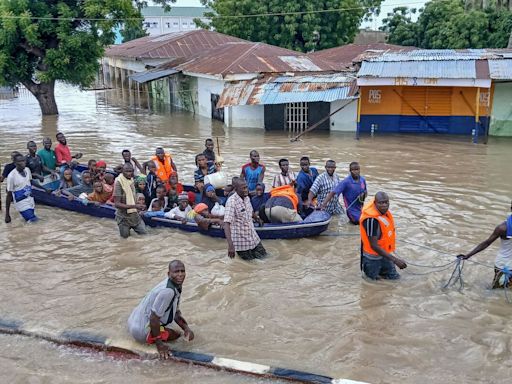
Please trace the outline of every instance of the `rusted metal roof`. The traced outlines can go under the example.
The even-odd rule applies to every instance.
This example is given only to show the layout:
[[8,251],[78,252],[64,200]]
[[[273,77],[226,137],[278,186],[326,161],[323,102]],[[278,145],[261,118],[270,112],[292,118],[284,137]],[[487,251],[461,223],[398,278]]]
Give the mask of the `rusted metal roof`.
[[224,76],[232,74],[271,73],[302,72],[321,72],[336,71],[336,66],[331,63],[318,59],[309,57],[302,53],[262,43],[244,42],[233,42],[216,47],[196,56],[196,57],[185,63],[176,67],[176,69],[185,72],[212,75],[217,75]]
[[177,32],[170,33],[157,36],[148,36],[130,41],[119,45],[110,46],[105,53],[105,57],[122,57],[136,59],[171,59],[187,57],[187,58],[204,51],[231,42],[245,42],[245,40],[213,31],[204,30],[200,30]]
[[260,79],[227,83],[223,91],[217,104],[218,108],[231,106],[244,105],[257,105],[280,104],[296,102],[315,102],[319,101],[330,102],[336,100],[351,99],[355,97],[357,90],[354,78],[333,74],[335,75],[282,76],[275,77],[273,76]]
[[416,48],[383,43],[376,43],[372,44],[351,44],[313,52],[308,54],[308,57],[312,57],[331,62],[337,65],[338,69],[342,70],[353,65],[353,63],[361,61],[360,56],[364,54],[371,55],[382,54],[386,52],[405,51],[416,49]]

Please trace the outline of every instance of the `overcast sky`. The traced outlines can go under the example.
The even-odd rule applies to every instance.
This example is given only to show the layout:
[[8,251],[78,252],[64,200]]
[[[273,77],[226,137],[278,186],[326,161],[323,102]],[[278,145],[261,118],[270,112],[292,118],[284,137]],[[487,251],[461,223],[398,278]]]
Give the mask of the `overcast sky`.
[[[384,0],[381,6],[381,13],[379,17],[375,18],[375,20],[369,23],[363,23],[362,27],[367,27],[373,29],[378,29],[381,25],[382,19],[386,17],[387,13],[391,12],[394,7],[408,5],[411,7],[419,8],[427,1],[415,0]],[[201,6],[200,0],[178,0],[173,6]],[[312,0],[310,1],[316,1]]]

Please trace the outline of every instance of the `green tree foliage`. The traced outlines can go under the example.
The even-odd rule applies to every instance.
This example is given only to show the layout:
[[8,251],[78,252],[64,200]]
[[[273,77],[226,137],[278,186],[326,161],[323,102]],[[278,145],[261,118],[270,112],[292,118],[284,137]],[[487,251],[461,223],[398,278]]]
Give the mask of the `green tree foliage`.
[[[349,43],[353,41],[362,20],[378,13],[382,0],[233,0],[201,0],[203,4],[211,8],[212,12],[206,15],[212,18],[210,26],[219,32],[235,36],[252,41],[262,42],[304,52],[329,48]],[[289,13],[285,15],[266,15],[264,14]],[[245,17],[241,15],[262,15],[254,17]],[[327,12],[317,12],[323,10],[337,10],[342,10]]]
[[22,83],[37,99],[44,115],[58,114],[54,93],[54,85],[57,80],[80,86],[88,86],[93,82],[105,46],[113,43],[115,37],[114,28],[120,26],[125,21],[136,19],[140,15],[132,0],[0,0],[0,83],[11,85]]
[[406,7],[395,8],[383,21],[381,29],[389,33],[388,41],[393,44],[417,46],[421,48],[434,49],[492,48],[506,48],[512,28],[512,12],[506,8],[498,7],[492,3],[485,8],[477,7],[465,7],[465,3],[461,0],[433,0],[425,5],[425,9],[420,9],[418,20],[414,22],[411,17],[415,11]]

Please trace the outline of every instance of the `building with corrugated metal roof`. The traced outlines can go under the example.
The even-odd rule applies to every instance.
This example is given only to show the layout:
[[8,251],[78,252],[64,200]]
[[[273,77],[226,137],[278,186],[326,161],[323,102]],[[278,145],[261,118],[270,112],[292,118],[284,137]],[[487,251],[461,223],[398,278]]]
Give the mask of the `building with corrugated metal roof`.
[[359,69],[357,82],[360,89],[360,132],[434,133],[474,135],[476,137],[488,134],[492,103],[491,81],[488,60],[495,59],[504,59],[499,50],[415,50],[408,52],[389,52],[382,55],[365,59]]
[[490,77],[493,83],[492,88],[493,92],[491,117],[489,134],[493,136],[512,136],[512,52],[502,54],[505,59],[488,60]]
[[157,78],[163,76],[169,79],[170,89],[170,104],[195,112],[202,116],[223,121],[227,126],[261,128],[268,130],[285,130],[298,133],[316,124],[320,130],[354,130],[356,125],[355,77],[341,76],[335,65],[320,59],[309,57],[302,53],[262,43],[244,42],[231,42],[194,55],[189,61],[181,62],[174,60],[146,72],[130,76],[134,80],[140,82],[158,82]]
[[[183,62],[202,52],[229,42],[242,42],[246,40],[216,32],[201,29],[192,31],[167,33],[157,36],[147,36],[118,45],[114,45],[107,48],[101,63],[101,79],[105,85],[114,88],[135,89],[139,86],[131,81],[130,76],[158,66],[171,60]],[[158,99],[167,100],[169,96],[169,87],[164,85],[156,90],[153,95]]]

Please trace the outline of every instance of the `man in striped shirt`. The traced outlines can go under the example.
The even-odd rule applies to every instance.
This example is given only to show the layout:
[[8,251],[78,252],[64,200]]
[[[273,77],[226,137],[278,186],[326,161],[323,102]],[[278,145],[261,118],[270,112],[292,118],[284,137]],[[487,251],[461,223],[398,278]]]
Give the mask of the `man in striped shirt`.
[[273,181],[272,188],[280,187],[286,185],[294,185],[296,182],[296,177],[294,172],[289,170],[289,163],[288,159],[279,159],[279,165],[281,172],[275,176]]
[[[329,194],[340,181],[339,176],[335,173],[336,167],[336,162],[333,160],[327,160],[325,167],[326,171],[316,178],[310,189],[308,197],[307,207],[311,206],[313,200],[316,195],[317,198],[317,206],[321,207],[328,194]],[[331,199],[325,208],[325,211],[332,215],[338,215],[344,212],[342,207],[338,200],[339,199]]]

